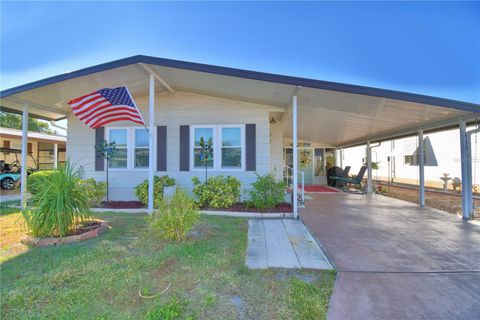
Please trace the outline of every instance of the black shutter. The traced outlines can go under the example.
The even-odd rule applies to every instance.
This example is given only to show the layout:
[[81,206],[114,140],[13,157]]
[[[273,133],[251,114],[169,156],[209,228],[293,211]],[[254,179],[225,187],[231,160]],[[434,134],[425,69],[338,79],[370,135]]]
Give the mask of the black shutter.
[[180,160],[179,158],[180,163],[179,167],[180,171],[189,171],[190,169],[190,134],[189,125],[181,125],[180,128]]
[[246,124],[245,133],[246,155],[245,154],[246,160],[246,171],[255,171],[256,169],[256,124]]
[[167,171],[167,127],[165,126],[157,126],[157,171]]
[[[105,138],[105,129],[104,127],[100,127],[95,129],[95,145],[97,145],[101,143]],[[96,148],[94,148],[95,156],[95,171],[104,171],[104,158],[97,154]]]

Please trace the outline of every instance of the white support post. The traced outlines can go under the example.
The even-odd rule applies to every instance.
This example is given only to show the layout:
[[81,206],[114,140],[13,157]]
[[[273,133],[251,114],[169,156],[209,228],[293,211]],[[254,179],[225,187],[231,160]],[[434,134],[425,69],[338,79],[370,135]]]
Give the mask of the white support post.
[[419,203],[420,207],[424,207],[425,205],[425,172],[424,168],[425,164],[425,150],[424,145],[423,130],[419,130],[418,133],[419,152],[418,157],[419,157],[418,161],[419,167]]
[[292,108],[293,134],[292,132],[293,140],[293,184],[292,188],[293,200],[293,216],[296,220],[298,216],[298,147],[297,124],[297,95],[293,95]]
[[301,171],[301,194],[302,204],[306,203],[305,202],[305,178],[304,171]]
[[21,153],[21,210],[24,211],[26,203],[27,181],[26,182],[27,174],[27,162],[28,152],[27,148],[28,144],[28,116],[29,108],[28,104],[24,104],[23,108],[22,119],[22,130]]
[[373,173],[372,168],[372,155],[370,142],[367,142],[367,193],[369,193],[369,194],[373,192],[373,182],[372,177]]
[[148,194],[148,213],[151,214],[153,213],[154,205],[154,170],[155,166],[154,161],[154,126],[155,116],[154,111],[155,105],[155,76],[152,74],[150,74],[149,81],[149,164],[148,179],[149,183]]
[[470,209],[471,207],[469,195],[469,190],[471,194],[471,190],[472,189],[468,190],[469,186],[469,181],[471,177],[469,170],[469,163],[468,159],[469,153],[468,149],[469,149],[467,136],[466,129],[466,125],[465,121],[460,121],[459,125],[460,131],[460,137],[461,159],[462,186],[462,210],[464,219],[470,219]]
[[340,157],[339,162],[340,166],[343,170],[343,148],[340,148],[339,151],[339,159]]
[[56,142],[54,145],[54,153],[53,158],[54,156],[53,163],[53,168],[56,169],[58,168],[58,145]]

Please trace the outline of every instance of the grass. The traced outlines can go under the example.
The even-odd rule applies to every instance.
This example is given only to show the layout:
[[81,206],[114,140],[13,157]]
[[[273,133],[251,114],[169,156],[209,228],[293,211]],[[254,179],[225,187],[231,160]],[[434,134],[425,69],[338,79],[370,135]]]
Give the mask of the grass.
[[1,280],[1,319],[229,319],[233,318],[278,319],[320,319],[325,318],[335,276],[335,272],[306,270],[297,271],[275,270],[256,271],[247,269],[244,265],[247,229],[247,219],[203,216],[185,242],[175,244],[163,242],[148,232],[143,215],[111,213],[99,214],[97,217],[108,220],[112,227],[107,233],[96,239],[57,247],[11,250],[18,242],[23,232],[19,211],[11,210],[6,213],[3,208],[0,217],[2,249]]

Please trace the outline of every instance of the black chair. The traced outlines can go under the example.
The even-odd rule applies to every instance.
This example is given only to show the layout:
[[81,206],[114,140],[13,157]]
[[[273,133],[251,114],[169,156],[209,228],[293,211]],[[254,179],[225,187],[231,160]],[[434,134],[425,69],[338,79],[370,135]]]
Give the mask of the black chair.
[[335,166],[330,168],[327,171],[327,184],[332,187],[337,188],[341,188],[343,185],[342,179],[347,178],[351,167],[347,165],[343,171],[340,167]]
[[359,171],[357,175],[353,178],[342,178],[338,179],[340,184],[341,183],[343,184],[343,188],[347,189],[353,186],[354,187],[360,187],[364,176],[367,170],[367,168],[366,166],[362,166]]

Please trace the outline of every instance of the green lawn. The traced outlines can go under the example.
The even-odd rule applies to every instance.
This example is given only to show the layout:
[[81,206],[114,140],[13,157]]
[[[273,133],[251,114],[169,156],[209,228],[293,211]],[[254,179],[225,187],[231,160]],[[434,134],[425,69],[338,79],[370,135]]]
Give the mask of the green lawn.
[[[17,243],[24,231],[18,211],[2,209],[0,217],[1,235],[1,319],[178,319],[324,319],[334,282],[335,273],[327,271],[295,271],[277,270],[253,271],[246,268],[244,263],[247,240],[247,219],[203,216],[186,241],[179,244],[167,244],[147,232],[144,216],[131,214],[105,213],[97,216],[109,221],[112,228],[99,238],[78,243],[56,247],[31,249]],[[149,299],[139,297],[139,291],[145,296],[156,296]],[[155,295],[169,287],[163,295]]]

